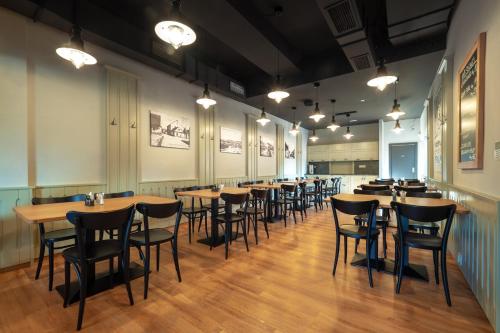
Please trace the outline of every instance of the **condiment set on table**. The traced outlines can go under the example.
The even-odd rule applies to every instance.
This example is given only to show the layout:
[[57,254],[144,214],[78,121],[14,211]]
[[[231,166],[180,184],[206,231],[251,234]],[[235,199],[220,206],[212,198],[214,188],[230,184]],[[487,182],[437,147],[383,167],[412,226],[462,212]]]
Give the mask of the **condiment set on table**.
[[88,192],[90,193],[86,195],[85,202],[85,206],[94,206],[95,204],[96,203],[100,205],[103,205],[104,203],[104,192],[97,193],[93,194],[92,192]]

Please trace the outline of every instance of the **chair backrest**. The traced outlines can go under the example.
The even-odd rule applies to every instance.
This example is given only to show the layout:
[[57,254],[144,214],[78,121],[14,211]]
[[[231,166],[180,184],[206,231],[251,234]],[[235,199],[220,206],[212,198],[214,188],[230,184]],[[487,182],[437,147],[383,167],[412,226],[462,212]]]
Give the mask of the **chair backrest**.
[[72,202],[85,201],[86,195],[84,194],[78,194],[76,195],[67,196],[61,197],[49,197],[45,198],[37,197],[32,198],[32,205],[49,204],[55,203]]
[[406,181],[410,186],[410,184],[413,185],[421,182],[420,181],[419,179],[399,179],[398,182],[398,184],[402,186]]
[[398,193],[401,191],[410,192],[425,192],[427,191],[427,187],[425,186],[409,187],[395,186],[395,190],[399,192]]
[[125,192],[109,193],[105,193],[104,196],[105,199],[113,198],[130,197],[134,196],[134,192],[132,191],[123,191]]
[[234,205],[238,205],[244,209],[243,215],[246,216],[247,212],[248,204],[248,194],[246,193],[233,194],[231,193],[221,193],[220,198],[224,201],[225,205],[225,215],[227,219],[229,219],[232,213],[232,206]]
[[290,194],[293,194],[293,198],[297,196],[297,185],[293,184],[282,184],[281,187],[282,191],[284,192],[285,198],[290,197]]
[[122,209],[106,212],[83,212],[71,211],[66,214],[67,220],[74,225],[77,238],[77,242],[79,250],[80,258],[86,258],[87,251],[92,247],[95,240],[95,231],[109,230],[112,232],[118,229],[118,241],[122,242],[123,250],[128,248],[129,237],[131,225],[134,217],[135,211],[134,205],[129,205],[131,206]]
[[391,196],[392,194],[393,193],[389,190],[375,191],[370,190],[354,189],[354,194],[372,195]]
[[[250,193],[251,193],[251,199],[253,208],[254,207],[265,207],[266,205],[268,190],[266,189],[252,189]],[[257,213],[257,210],[255,210],[255,213]]]
[[255,181],[255,184],[263,184],[264,182],[264,180],[259,180]]
[[385,185],[393,185],[395,181],[395,180],[391,178],[389,179],[376,179],[375,182],[376,184]]
[[[179,199],[177,195],[178,192],[182,192],[193,191],[202,189],[202,186],[198,186],[194,185],[196,186],[185,187],[175,188],[173,189],[174,197],[176,200],[180,200]],[[190,208],[191,208],[193,211],[194,207],[195,198],[193,197],[190,198],[191,204]],[[200,201],[201,203],[201,198]]]
[[168,218],[176,214],[176,218],[174,228],[174,242],[177,242],[177,237],[180,221],[181,220],[183,203],[179,200],[172,203],[160,204],[137,203],[136,207],[137,211],[143,215],[144,221],[145,239],[146,243],[149,243],[149,217],[156,218]]
[[439,206],[418,206],[392,201],[391,206],[396,213],[398,228],[398,232],[400,239],[404,239],[403,229],[402,226],[403,222],[402,219],[405,218],[411,220],[422,222],[437,222],[446,220],[446,222],[442,238],[442,250],[446,252],[446,249],[448,238],[456,208],[455,204]]
[[364,185],[361,185],[362,190],[375,191],[381,191],[390,190],[390,189],[389,185],[378,185],[376,186],[372,185],[368,185],[362,184]]
[[361,201],[350,201],[342,200],[331,197],[331,201],[335,224],[337,229],[339,228],[339,222],[337,212],[337,210],[345,214],[352,215],[360,215],[367,214],[369,223],[368,222],[368,227],[371,234],[376,228],[376,211],[379,205],[379,200]]
[[442,193],[438,192],[407,192],[406,196],[409,197],[431,198],[441,199],[442,197]]

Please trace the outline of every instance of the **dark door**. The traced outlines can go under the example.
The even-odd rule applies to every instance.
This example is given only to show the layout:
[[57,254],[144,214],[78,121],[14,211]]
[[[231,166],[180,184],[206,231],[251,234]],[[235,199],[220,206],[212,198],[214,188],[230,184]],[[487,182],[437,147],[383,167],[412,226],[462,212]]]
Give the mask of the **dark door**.
[[417,179],[418,152],[418,148],[417,143],[403,143],[399,144],[389,144],[390,156],[390,167],[391,177],[397,180],[402,178],[409,179]]

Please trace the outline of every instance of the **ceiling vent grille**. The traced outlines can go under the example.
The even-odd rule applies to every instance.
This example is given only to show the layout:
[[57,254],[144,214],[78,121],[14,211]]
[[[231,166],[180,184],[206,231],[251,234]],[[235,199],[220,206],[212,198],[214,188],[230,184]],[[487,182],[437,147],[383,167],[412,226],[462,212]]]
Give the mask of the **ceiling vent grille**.
[[371,56],[367,53],[352,57],[351,58],[351,62],[354,66],[357,71],[369,68],[371,67],[370,57]]
[[336,36],[348,33],[352,31],[357,30],[361,28],[360,20],[355,2],[352,0],[341,0],[327,7],[326,9],[333,23],[336,32],[334,33]]

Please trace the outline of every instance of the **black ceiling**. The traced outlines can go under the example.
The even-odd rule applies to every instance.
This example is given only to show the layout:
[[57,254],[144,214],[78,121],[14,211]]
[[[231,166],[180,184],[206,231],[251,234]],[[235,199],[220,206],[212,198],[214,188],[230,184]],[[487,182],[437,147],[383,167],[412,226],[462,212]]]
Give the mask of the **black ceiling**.
[[[183,0],[181,4],[182,13],[190,22],[197,34],[197,40],[193,45],[183,48],[172,56],[153,52],[153,44],[159,41],[153,30],[154,25],[169,13],[171,0],[78,0],[78,21],[84,31],[85,39],[194,82],[210,81],[216,68],[219,74],[244,86],[247,99],[266,93],[272,83],[276,70],[276,56],[279,52],[281,71],[287,88],[356,71],[345,48],[356,44],[367,45],[366,52],[371,58],[371,66],[381,57],[389,63],[445,49],[446,35],[455,0],[273,0]],[[0,0],[0,5],[62,30],[69,31],[73,17],[72,12],[73,0]],[[331,30],[335,23],[329,17],[329,8],[345,1],[359,24],[349,33],[336,34]],[[226,88],[219,86],[220,92],[231,94]],[[281,11],[276,14],[276,7],[282,7]]]

